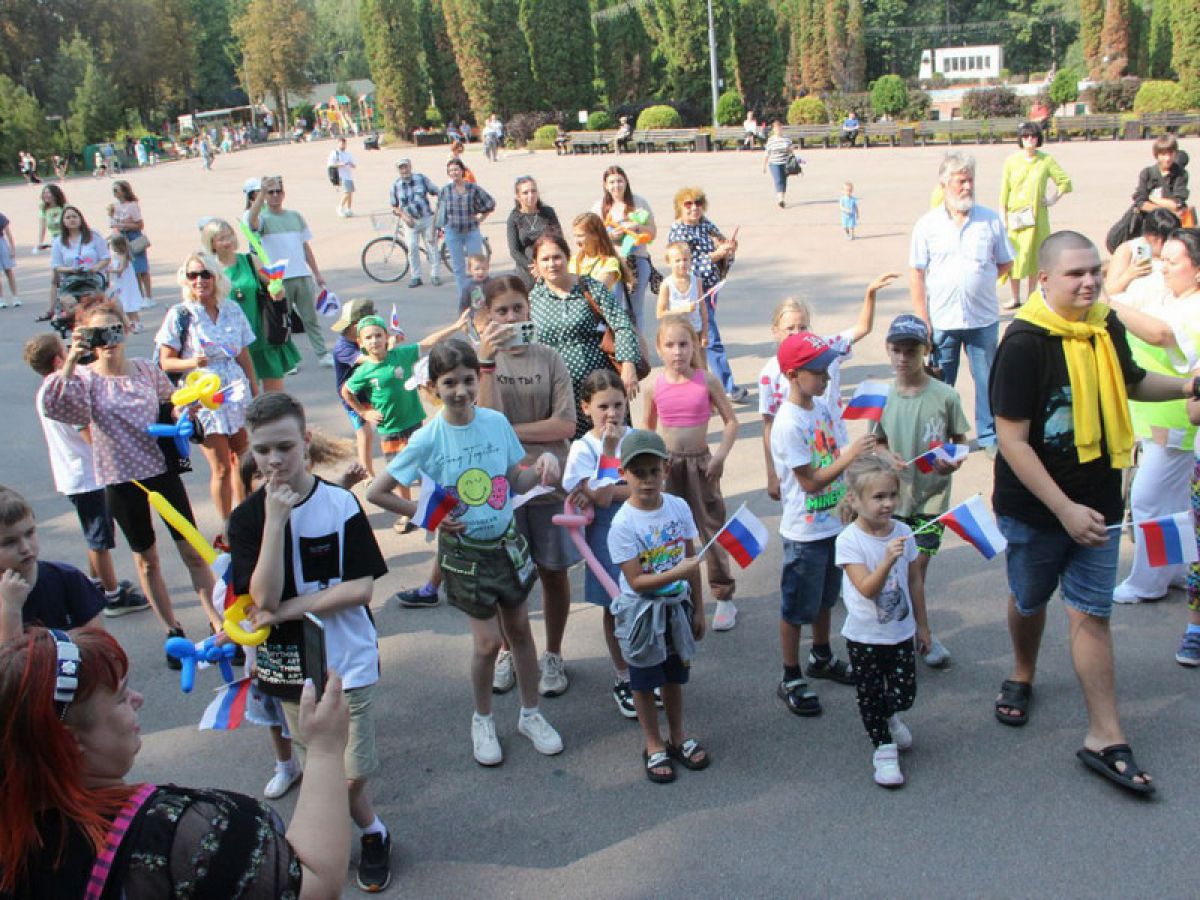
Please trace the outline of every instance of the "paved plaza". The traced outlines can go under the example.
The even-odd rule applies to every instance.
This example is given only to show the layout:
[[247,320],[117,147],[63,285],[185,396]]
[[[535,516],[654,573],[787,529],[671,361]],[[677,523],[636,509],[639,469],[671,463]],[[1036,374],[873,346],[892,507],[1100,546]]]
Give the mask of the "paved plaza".
[[[825,713],[814,720],[791,716],[774,694],[778,679],[778,542],[738,577],[736,630],[704,638],[686,693],[686,722],[715,757],[712,767],[658,787],[643,776],[639,727],[617,715],[598,608],[575,602],[563,652],[572,684],[565,696],[542,700],[542,709],[567,744],[562,756],[542,757],[517,732],[517,693],[497,698],[495,713],[506,762],[492,771],[471,760],[468,667],[471,643],[463,614],[443,604],[434,610],[405,610],[384,602],[395,590],[424,583],[432,546],[422,534],[396,535],[391,514],[368,509],[390,573],[376,584],[373,607],[384,665],[376,702],[381,770],[372,788],[378,811],[393,833],[393,881],[387,897],[962,897],[1195,897],[1200,673],[1177,665],[1173,656],[1187,616],[1181,591],[1159,604],[1116,607],[1113,624],[1122,717],[1139,762],[1157,779],[1158,796],[1143,802],[1088,772],[1074,759],[1087,725],[1066,645],[1065,615],[1056,601],[1048,624],[1030,724],[1006,729],[992,718],[992,701],[1010,666],[1003,559],[989,561],[951,535],[932,565],[927,592],[931,626],[954,655],[948,671],[920,670],[904,790],[887,793],[872,782],[871,751],[850,688],[816,681]],[[909,309],[906,263],[910,228],[926,207],[944,148],[805,150],[805,175],[791,180],[786,209],[778,210],[759,152],[560,157],[515,151],[490,164],[473,144],[466,158],[499,207],[483,228],[494,250],[492,274],[511,272],[504,232],[515,177],[531,174],[565,226],[600,197],[601,171],[617,161],[657,214],[660,238],[651,249],[659,269],[675,189],[696,184],[708,194],[710,218],[727,234],[740,225],[740,252],[720,301],[720,325],[738,381],[751,387],[773,349],[768,322],[777,300],[793,294],[813,304],[815,331],[829,334],[853,324],[866,283],[883,271],[905,276],[881,294],[875,328],[843,368],[843,387],[888,373],[883,338],[889,319]],[[314,233],[313,249],[329,285],[342,299],[369,296],[385,316],[394,304],[411,340],[455,318],[454,280],[416,289],[370,282],[358,265],[362,245],[375,235],[367,212],[383,209],[400,154],[441,185],[447,152],[441,148],[366,153],[356,141],[356,218],[335,216],[337,195],[324,176],[329,143],[261,147],[218,158],[211,173],[197,159],[128,173],[144,212],[158,307],[142,314],[148,330],[130,339],[132,356],[148,356],[163,313],[178,297],[175,268],[198,243],[196,223],[203,215],[235,219],[243,209],[240,186],[248,176],[283,175],[288,206],[304,213]],[[195,694],[184,696],[162,660],[162,635],[151,613],[105,621],[131,654],[134,685],[146,694],[136,779],[227,788],[259,796],[273,765],[265,729],[247,724],[234,733],[199,732],[195,726],[220,676],[201,672]],[[29,255],[36,232],[37,189],[13,184],[0,190],[0,208],[13,222],[23,309],[0,311],[0,481],[25,493],[40,518],[41,558],[85,565],[74,509],[55,493],[32,399],[38,381],[19,356],[48,297],[49,254]],[[1078,229],[1098,241],[1127,206],[1140,169],[1151,163],[1150,141],[1079,143],[1046,146],[1074,181],[1075,191],[1050,210],[1053,227]],[[767,497],[758,407],[736,406],[741,430],[721,483],[730,511],[744,501],[774,532],[781,508]],[[303,335],[296,337],[304,362],[286,386],[306,404],[312,424],[336,435],[350,435],[329,370],[319,368]],[[202,614],[176,553],[161,553],[180,619],[195,639],[206,633]],[[63,184],[68,200],[103,230],[111,182],[81,177]],[[978,158],[978,202],[994,207],[1007,145],[959,147]],[[208,496],[208,468],[197,453],[195,473],[184,477],[204,535],[221,531]],[[954,499],[992,490],[990,461],[977,452],[954,480]],[[862,208],[857,241],[846,241],[838,224],[837,196],[852,179]],[[120,577],[133,578],[131,555],[120,537],[116,556]],[[973,422],[971,376],[964,365],[958,387]],[[531,597],[539,646],[543,638],[537,589]],[[1182,144],[1196,160],[1200,142],[1187,137]],[[277,806],[287,818],[295,792]],[[581,598],[582,569],[571,580]]]

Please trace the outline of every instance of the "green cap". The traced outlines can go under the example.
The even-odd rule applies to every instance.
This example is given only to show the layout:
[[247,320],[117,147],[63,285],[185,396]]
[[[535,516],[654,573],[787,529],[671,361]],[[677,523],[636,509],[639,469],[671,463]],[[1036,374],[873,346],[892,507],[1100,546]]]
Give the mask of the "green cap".
[[357,321],[356,326],[360,335],[366,327],[375,326],[387,331],[387,324],[382,317],[375,315],[367,315]]
[[628,431],[621,444],[621,463],[623,467],[627,466],[631,460],[638,456],[645,455],[651,455],[659,457],[665,460],[669,459],[669,453],[661,436],[655,432],[637,429]]

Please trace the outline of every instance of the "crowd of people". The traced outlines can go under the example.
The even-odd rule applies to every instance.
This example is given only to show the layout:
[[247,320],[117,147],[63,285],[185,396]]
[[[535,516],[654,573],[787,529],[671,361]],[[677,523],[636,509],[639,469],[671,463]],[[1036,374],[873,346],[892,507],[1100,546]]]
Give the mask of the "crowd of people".
[[[24,358],[44,380],[36,398],[57,487],[76,506],[91,571],[39,559],[34,511],[15,489],[0,487],[0,692],[10,725],[0,736],[0,894],[42,895],[55,878],[145,897],[192,877],[195,896],[219,896],[236,880],[253,896],[338,894],[349,856],[351,819],[360,831],[358,887],[379,892],[391,882],[391,835],[372,804],[380,659],[370,601],[387,565],[353,485],[367,478],[367,504],[396,514],[396,532],[436,531],[428,582],[392,598],[407,609],[454,605],[470,627],[471,755],[480,766],[499,766],[505,755],[493,697],[518,689],[516,732],[547,756],[567,745],[538,702],[571,686],[562,646],[571,608],[570,569],[586,560],[583,601],[600,606],[614,705],[641,728],[641,772],[656,785],[711,765],[710,751],[684,721],[683,689],[705,632],[737,628],[734,529],[720,488],[726,461],[740,437],[735,408],[751,394],[734,380],[716,318],[739,241],[712,222],[702,188],[677,190],[659,273],[649,248],[660,233],[653,211],[619,165],[604,169],[593,208],[568,219],[543,202],[533,176],[517,178],[506,231],[515,274],[492,275],[479,228],[498,204],[454,155],[441,187],[402,157],[389,199],[410,243],[413,289],[423,285],[422,253],[444,231],[460,303],[444,328],[411,341],[368,300],[348,301],[332,325],[338,343],[329,351],[314,305],[323,282],[304,217],[286,207],[281,177],[249,179],[240,223],[208,218],[177,272],[183,299],[165,314],[152,361],[127,357],[124,336],[136,327],[124,289],[149,297],[140,208],[129,182],[114,182],[111,251],[55,185],[43,189],[41,222],[53,240],[54,277],[130,271],[119,292],[83,291],[70,311],[69,343],[50,333],[30,340]],[[1200,522],[1200,465],[1195,460],[1200,332],[1200,230],[1179,227],[1188,206],[1187,177],[1173,137],[1155,142],[1156,163],[1135,197],[1140,233],[1126,235],[1103,278],[1100,251],[1085,234],[1051,230],[1045,208],[1072,188],[1031,124],[1005,167],[999,210],[976,202],[976,161],[953,149],[941,161],[932,206],[912,227],[907,277],[912,309],[880,329],[894,378],[869,428],[850,438],[839,370],[874,330],[877,298],[901,273],[873,278],[852,324],[818,328],[803,298],[782,299],[769,322],[777,350],[758,378],[766,496],[782,502],[778,699],[792,715],[819,716],[818,681],[854,687],[877,785],[903,786],[902,754],[915,746],[905,715],[917,699],[917,662],[944,668],[952,653],[934,634],[939,598],[926,594],[927,574],[941,544],[954,476],[972,446],[995,461],[991,505],[1005,542],[1013,664],[991,708],[1004,726],[1028,724],[1048,600],[1060,590],[1088,720],[1078,759],[1125,790],[1150,795],[1156,785],[1136,760],[1118,714],[1109,616],[1114,603],[1154,600],[1184,582],[1191,612],[1175,660],[1200,667],[1200,566],[1152,567],[1140,529],[1133,572],[1117,586],[1120,532],[1127,521],[1121,474],[1141,452],[1129,504],[1135,523],[1191,508]],[[225,590],[252,598],[246,624],[268,632],[251,657],[277,766],[264,794],[276,798],[300,783],[300,799],[289,828],[257,801],[220,791],[128,783],[140,742],[127,656],[97,619],[153,609],[166,636],[182,636],[155,547],[154,494],[177,513],[167,524],[214,635],[222,633]],[[174,428],[181,412],[203,449],[229,567],[219,583],[187,532],[193,517],[178,453],[147,426]],[[283,384],[300,357],[289,332],[294,311],[356,434],[353,450],[310,430],[308,413]],[[223,403],[175,406],[176,387],[212,375]],[[141,591],[115,577],[114,520],[134,554]],[[975,381],[974,428],[954,388],[962,351]],[[1001,337],[997,284],[1011,278],[1016,315]],[[530,623],[528,597],[541,581],[543,653]],[[787,161],[778,130],[766,143],[764,167],[786,170]],[[843,659],[830,633],[837,604],[845,604]],[[335,480],[313,470],[334,460],[346,464]],[[330,155],[344,182],[354,163]],[[328,668],[322,699],[310,673]],[[47,320],[64,316],[56,287]],[[277,279],[261,271],[286,259]]]

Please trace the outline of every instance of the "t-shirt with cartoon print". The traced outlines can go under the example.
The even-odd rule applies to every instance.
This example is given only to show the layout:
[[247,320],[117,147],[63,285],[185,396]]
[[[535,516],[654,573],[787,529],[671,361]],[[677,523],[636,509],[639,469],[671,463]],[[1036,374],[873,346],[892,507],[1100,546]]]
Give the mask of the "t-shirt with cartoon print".
[[[687,540],[697,540],[698,532],[690,509],[684,500],[674,495],[663,493],[661,506],[655,510],[641,510],[626,502],[614,517],[608,537],[608,548],[611,559],[618,566],[632,559],[637,559],[643,573],[660,573],[670,570],[685,558]],[[638,594],[631,587],[622,571],[619,577],[619,589],[625,594]],[[655,593],[675,593],[675,585],[671,585]]]
[[[841,632],[846,639],[867,644],[895,645],[912,639],[916,630],[908,584],[909,565],[918,557],[916,543],[908,526],[893,519],[891,532],[885,537],[872,536],[855,524],[844,529],[836,540],[835,562],[843,571],[842,596],[848,613]],[[903,553],[892,566],[878,595],[873,599],[865,597],[856,589],[843,568],[848,564],[861,564],[871,573],[884,561],[888,542],[900,536],[906,537]]]
[[[603,443],[589,432],[572,443],[562,475],[562,486],[565,491],[570,492],[583,481],[591,482],[596,480],[603,455]],[[619,459],[620,449],[625,437],[631,429],[627,426],[622,426],[622,433],[618,441],[615,459]],[[606,476],[600,475],[603,482],[600,486],[609,483],[623,483],[623,475],[618,464],[618,476],[616,481],[604,480]]]
[[[775,416],[780,405],[789,395],[789,381],[780,371],[777,357],[773,356],[764,366],[759,375],[759,414],[765,416]],[[853,339],[851,329],[823,338],[839,355],[828,368],[829,380],[826,391],[820,396],[833,410],[840,410],[842,405],[840,395],[840,366],[842,362],[850,359],[853,354]]]
[[809,465],[815,470],[830,466],[840,455],[840,447],[848,443],[841,418],[822,398],[813,398],[813,408],[806,409],[786,399],[778,408],[771,434],[771,453],[780,485],[784,513],[780,523],[780,536],[795,541],[814,541],[837,535],[843,529],[836,508],[845,492],[844,480],[839,477],[816,493],[809,494],[804,491],[793,471],[796,467]]
[[388,464],[388,472],[401,484],[410,484],[424,473],[459,501],[451,514],[467,525],[466,536],[479,541],[497,540],[505,534],[513,517],[510,486],[506,472],[521,461],[526,453],[504,414],[485,408],[476,408],[473,420],[464,426],[448,423],[442,414],[435,416],[412,436],[406,448]]

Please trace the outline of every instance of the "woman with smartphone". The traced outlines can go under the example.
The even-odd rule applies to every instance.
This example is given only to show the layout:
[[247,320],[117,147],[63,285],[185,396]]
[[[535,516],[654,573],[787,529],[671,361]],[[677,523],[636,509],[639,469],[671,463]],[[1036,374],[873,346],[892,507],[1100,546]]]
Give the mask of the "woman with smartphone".
[[1162,272],[1161,252],[1165,241],[1180,225],[1179,217],[1169,209],[1159,208],[1144,215],[1142,234],[1117,246],[1109,262],[1105,277],[1105,291],[1110,298],[1125,294],[1123,301],[1140,308],[1161,304],[1169,298]]
[[[135,557],[140,583],[168,637],[185,635],[172,607],[156,545],[153,516],[147,492],[157,492],[188,521],[195,522],[185,487],[178,473],[170,471],[156,439],[146,429],[158,420],[160,405],[168,403],[175,388],[160,369],[149,360],[126,358],[124,321],[116,306],[99,295],[83,300],[64,366],[45,380],[44,407],[48,417],[80,428],[90,426],[97,481],[105,486],[107,503]],[[213,629],[221,625],[212,604],[213,573],[196,550],[168,524],[168,530]],[[167,656],[167,664],[176,670],[182,666],[179,661]]]

